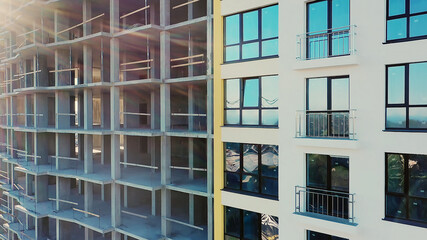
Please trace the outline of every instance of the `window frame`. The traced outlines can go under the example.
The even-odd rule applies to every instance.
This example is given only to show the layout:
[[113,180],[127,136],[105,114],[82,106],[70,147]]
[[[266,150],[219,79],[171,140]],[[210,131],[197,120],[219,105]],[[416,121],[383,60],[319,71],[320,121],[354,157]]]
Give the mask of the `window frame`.
[[[385,220],[396,222],[406,223],[419,226],[427,227],[427,219],[425,222],[421,221],[414,220],[409,218],[410,203],[409,199],[414,199],[427,201],[427,197],[411,196],[409,193],[410,182],[409,179],[409,157],[412,155],[418,155],[427,156],[423,154],[394,153],[396,152],[385,152],[385,185],[384,192],[385,190],[384,199],[384,212]],[[403,193],[389,192],[388,189],[388,155],[402,155],[404,158],[404,177],[403,175],[404,180]],[[391,196],[404,198],[406,201],[405,207],[406,213],[406,217],[402,218],[394,216],[387,215],[387,196]]]
[[[236,143],[233,144],[239,144],[239,172],[231,172],[226,170],[226,156],[224,153],[224,189],[233,191],[237,191],[245,193],[245,194],[261,196],[274,199],[278,199],[279,189],[279,172],[277,178],[269,176],[263,176],[262,171],[262,146],[274,146],[279,147],[278,145],[260,144]],[[257,174],[251,173],[244,173],[243,169],[244,163],[244,157],[243,153],[244,149],[244,145],[256,145],[258,152],[258,167]],[[254,192],[245,190],[243,190],[243,185],[242,180],[245,175],[254,176],[252,177],[257,177],[258,181],[258,192]],[[277,196],[268,194],[262,192],[262,184],[265,178],[268,179],[277,181],[277,185],[278,187],[277,192]],[[226,182],[227,184],[227,173],[236,174],[234,175],[239,175],[239,189],[231,188],[227,187]],[[277,166],[277,171],[279,171],[279,162]],[[224,143],[224,149],[226,149],[226,143]]]
[[[406,131],[423,132],[427,131],[427,127],[425,128],[410,128],[409,124],[409,108],[427,108],[427,103],[425,104],[411,105],[409,102],[410,92],[409,94],[410,77],[409,66],[412,64],[423,63],[427,63],[427,61],[422,61],[420,62],[412,62],[408,63],[396,64],[386,65],[385,73],[386,77],[385,90],[385,120],[384,127],[385,131]],[[396,67],[400,66],[404,66],[405,70],[404,88],[404,103],[400,104],[389,104],[388,101],[389,91],[388,93],[389,79],[389,68]],[[406,116],[405,118],[406,124],[406,128],[393,128],[387,127],[387,110],[390,108],[405,108],[405,112]]]
[[306,237],[307,235],[306,239],[309,240],[310,240],[310,233],[316,233],[324,235],[324,236],[327,235],[326,238],[327,236],[329,240],[347,240],[349,239],[335,236],[328,234],[315,231],[309,230],[307,228],[306,233]]
[[[237,127],[237,126],[242,127],[252,127],[273,128],[277,128],[279,124],[279,114],[278,117],[278,125],[262,125],[263,113],[262,115],[263,110],[279,110],[279,106],[275,107],[262,107],[262,82],[264,77],[269,77],[276,76],[279,81],[279,75],[268,75],[266,76],[250,77],[244,78],[226,79],[223,81],[235,80],[239,80],[239,108],[228,108],[226,103],[227,99],[226,98],[226,94],[224,94],[224,126]],[[252,80],[257,78],[258,82],[258,107],[244,107],[244,84],[246,80]],[[258,125],[250,124],[243,124],[243,120],[242,116],[244,110],[258,110]],[[226,118],[227,117],[226,112],[229,110],[239,110],[239,124],[226,124]],[[224,84],[224,93],[227,93],[226,84]]]
[[[405,13],[393,16],[390,16],[389,10],[390,4],[390,0],[386,0],[386,23],[385,25],[386,29],[385,38],[386,42],[384,43],[395,43],[418,40],[427,39],[427,34],[422,36],[410,37],[410,18],[416,16],[421,15],[425,15],[427,14],[427,10],[425,11],[411,14],[410,11],[410,1],[412,0],[404,0],[405,2]],[[388,21],[392,20],[396,20],[394,19],[406,19],[406,37],[404,38],[389,40],[387,39],[388,29]]]
[[[262,239],[262,216],[265,215],[275,218],[277,221],[278,224],[279,222],[279,218],[275,216],[266,214],[262,214],[250,211],[232,207],[228,206],[225,206],[224,209],[224,237],[226,236],[235,238],[243,240],[244,239],[246,239],[244,235],[244,213],[247,212],[256,214],[258,218],[258,230],[259,234],[258,239]],[[240,223],[240,237],[234,236],[226,233],[227,215],[226,210],[227,212],[227,208],[230,208],[235,209],[239,211]],[[279,227],[278,230],[280,230]]]
[[[262,42],[272,40],[279,39],[279,26],[278,29],[278,33],[277,37],[272,37],[264,39],[262,37],[262,9],[274,6],[278,6],[278,4],[274,4],[266,6],[256,9],[254,9],[236,13],[228,15],[223,17],[223,37],[224,35],[223,42],[223,62],[224,64],[241,62],[257,60],[273,58],[279,57],[279,50],[276,55],[266,56],[262,57]],[[246,41],[244,41],[243,36],[244,31],[243,24],[243,15],[248,12],[252,12],[257,10],[258,14],[258,39]],[[227,45],[226,42],[226,18],[235,15],[239,15],[239,42],[234,44]],[[259,50],[258,57],[252,58],[242,59],[242,48],[244,44],[256,43],[258,41]],[[239,46],[239,59],[235,60],[227,61],[226,58],[226,47]]]

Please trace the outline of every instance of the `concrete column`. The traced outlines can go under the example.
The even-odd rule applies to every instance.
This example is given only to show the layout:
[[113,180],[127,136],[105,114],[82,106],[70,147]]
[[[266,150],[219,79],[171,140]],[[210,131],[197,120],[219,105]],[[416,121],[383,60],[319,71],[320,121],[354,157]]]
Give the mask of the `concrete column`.
[[191,114],[194,114],[194,104],[195,106],[194,99],[194,91],[193,86],[194,85],[190,84],[188,86],[188,112],[190,115],[188,117],[188,131],[193,131],[194,129],[194,118]]
[[161,84],[160,94],[161,110],[161,131],[164,132],[168,131],[170,128],[171,119],[170,100],[170,85],[168,84]]
[[[161,181],[162,185],[166,185],[170,183],[171,173],[170,164],[171,166],[171,141],[170,137],[166,136],[161,136]],[[169,223],[165,218],[170,217],[171,211],[171,200],[170,191],[165,188],[162,188],[161,210],[161,214],[162,218],[161,223],[162,227],[161,228],[163,236],[168,236],[170,230]]]
[[110,107],[110,97],[108,92],[104,92],[102,93],[101,94],[101,105],[102,103],[101,110],[101,128],[105,128],[110,129],[110,118],[111,114]]
[[[85,21],[92,18],[92,10],[91,12],[92,4],[92,0],[83,0],[83,21]],[[92,22],[88,22],[83,25],[83,35],[86,36],[91,34],[92,28]]]
[[89,134],[85,134],[84,137],[84,170],[85,174],[88,174],[93,173],[93,136]]
[[[84,89],[84,129],[87,130],[92,129],[93,127],[93,97],[92,90],[90,89]],[[79,110],[81,113],[80,109]]]
[[[84,210],[90,212],[94,211],[93,210],[94,205],[93,204],[93,183],[85,181],[84,182]],[[85,213],[85,216],[88,217],[89,215]]]
[[68,92],[62,91],[58,91],[56,92],[55,93],[55,97],[56,99],[55,104],[56,122],[55,120],[56,128],[60,129],[69,128],[70,128],[71,122],[71,116],[69,115],[59,115],[59,113],[69,114],[70,112],[70,93]]
[[35,181],[36,181],[35,188],[35,196],[36,202],[41,202],[48,201],[48,176],[36,176]]
[[[71,180],[68,178],[66,178],[56,177],[56,198],[60,200],[67,200],[70,198]],[[69,209],[73,206],[72,205],[58,201],[57,202],[57,210],[62,210]]]
[[87,228],[85,228],[85,240],[92,240],[94,239],[93,232],[91,229]]

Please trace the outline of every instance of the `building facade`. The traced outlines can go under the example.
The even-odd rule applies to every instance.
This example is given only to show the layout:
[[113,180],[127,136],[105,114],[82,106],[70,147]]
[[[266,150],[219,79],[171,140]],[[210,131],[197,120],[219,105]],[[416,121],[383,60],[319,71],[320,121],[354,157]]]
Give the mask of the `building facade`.
[[208,0],[187,1],[183,0],[59,0],[51,1],[3,0],[1,4],[1,63],[0,128],[1,148],[0,239],[125,239],[213,239],[213,125],[212,2]]
[[427,215],[426,187],[427,165],[426,133],[427,111],[427,56],[427,2],[419,0],[385,0],[377,1],[357,0],[294,0],[290,1],[216,0],[214,10],[215,64],[214,68],[215,116],[215,239],[364,240],[393,239],[422,239],[426,237]]

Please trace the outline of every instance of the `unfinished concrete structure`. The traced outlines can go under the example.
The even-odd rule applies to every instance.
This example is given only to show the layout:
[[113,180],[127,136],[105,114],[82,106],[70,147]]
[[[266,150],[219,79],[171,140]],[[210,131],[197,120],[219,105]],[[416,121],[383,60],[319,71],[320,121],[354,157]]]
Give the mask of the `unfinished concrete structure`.
[[0,152],[0,239],[114,239],[213,239],[212,104],[212,0],[1,0],[0,59]]

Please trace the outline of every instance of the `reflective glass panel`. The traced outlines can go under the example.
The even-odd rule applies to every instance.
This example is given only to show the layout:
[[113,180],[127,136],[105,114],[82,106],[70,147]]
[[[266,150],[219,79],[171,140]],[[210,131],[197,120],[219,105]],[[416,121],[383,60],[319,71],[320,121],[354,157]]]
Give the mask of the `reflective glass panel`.
[[427,129],[427,108],[421,107],[411,107],[413,108],[409,108],[409,128],[420,128]]
[[225,81],[226,87],[226,108],[240,108],[240,79],[231,79]]
[[246,41],[255,40],[259,38],[258,33],[258,10],[256,10],[254,11],[248,12],[243,14],[243,41]]
[[308,32],[322,31],[328,29],[328,4],[326,0],[324,1],[320,1],[308,4]]
[[387,195],[386,198],[386,215],[388,216],[402,218],[406,218],[406,199],[403,197],[393,196]]
[[[419,15],[411,17],[410,18],[410,34],[409,32],[410,37],[414,37],[423,36],[427,35],[427,14],[422,14],[424,15]],[[427,1],[423,0],[426,2],[427,4]]]
[[340,28],[332,33],[332,54],[330,55],[336,56],[341,55],[345,55],[349,54],[349,40],[350,36],[349,32],[349,28]]
[[350,21],[350,9],[349,0],[332,0],[332,28],[338,28],[350,25],[349,23]]
[[247,173],[258,174],[258,153],[259,155],[258,149],[258,145],[246,144],[244,144],[243,147],[243,171]]
[[259,125],[259,110],[243,110],[242,113],[242,124],[245,125]]
[[410,0],[410,13],[418,13],[427,11],[427,1],[423,0]]
[[250,79],[244,80],[243,85],[244,83],[243,89],[243,107],[258,107],[259,105],[259,79],[255,78],[257,79]]
[[405,66],[398,66],[394,67],[389,67],[388,70],[388,104],[395,104],[404,103],[405,101]]
[[240,42],[240,15],[238,14],[230,16],[229,16],[225,18],[225,45],[227,45],[236,44]]
[[409,198],[409,219],[418,221],[427,222],[427,200],[425,199],[419,199]]
[[315,78],[313,79],[308,79],[307,83],[308,85],[308,110],[327,110],[327,78]]
[[426,95],[427,87],[427,62],[422,62],[424,63],[418,63],[410,64],[409,67],[409,104],[413,105],[416,104],[427,104],[427,93]]
[[338,157],[332,157],[331,160],[332,161],[331,166],[332,167],[331,172],[331,188],[334,190],[342,191],[347,192],[349,191],[349,160],[348,158]]
[[407,19],[405,18],[399,18],[401,19],[388,20],[387,23],[387,40],[394,40],[404,38],[408,37],[407,36],[407,27],[406,22],[407,24]]
[[225,60],[226,62],[231,61],[235,61],[240,59],[240,46],[238,45],[234,46],[226,47],[225,50]]
[[253,176],[244,174],[242,178],[242,190],[246,191],[255,192],[259,192],[259,182],[258,177]]
[[265,176],[271,177],[278,178],[278,165],[279,161],[278,154],[278,146],[274,145],[262,145],[261,155],[262,169],[262,175]]
[[403,14],[405,13],[406,5],[406,0],[388,0],[389,4],[389,10],[388,8],[389,16],[393,16]]
[[332,87],[331,92],[332,90],[332,110],[348,110],[349,108],[349,79],[347,78],[342,78],[338,79],[332,79]]
[[387,111],[386,122],[386,128],[406,128],[406,109],[404,108],[387,108],[386,113]]
[[273,56],[278,55],[278,39],[271,39],[273,40],[268,40],[262,41],[262,57]]
[[244,239],[251,240],[258,240],[259,232],[260,227],[259,226],[260,223],[259,216],[257,213],[247,211],[243,211],[244,223],[244,228],[243,226],[244,232]]
[[242,47],[242,59],[248,59],[255,58],[259,57],[259,44],[258,42],[254,42],[254,43],[243,44]]
[[278,126],[278,111],[277,109],[273,109],[271,110],[262,110],[262,125],[267,126]]
[[326,58],[329,54],[329,39],[327,35],[325,34],[321,34],[319,35],[309,36],[307,40],[308,41],[307,58],[310,59]]
[[387,186],[388,192],[401,193],[405,192],[404,191],[404,166],[405,162],[403,156],[399,154],[387,154],[387,169],[388,173]]
[[235,236],[240,237],[241,219],[240,210],[238,209],[232,208],[230,207],[226,207],[225,210],[225,233],[228,234]]
[[240,188],[240,176],[239,174],[226,172],[225,174],[226,176],[226,182],[225,184],[227,188],[229,188],[239,190]]
[[279,227],[278,218],[269,215],[263,214],[261,216],[261,240],[278,240],[279,238]]
[[231,124],[235,125],[240,124],[240,110],[225,110],[225,124]]
[[226,171],[233,172],[239,172],[240,170],[240,144],[238,143],[227,143],[225,144],[226,148],[225,151],[226,167]]
[[262,107],[278,107],[279,91],[279,87],[278,76],[266,76],[268,77],[263,77],[261,78],[262,100],[261,105],[262,103]]
[[307,185],[310,187],[314,187],[327,188],[327,172],[328,172],[327,168],[328,156],[324,155],[314,154],[307,154],[307,167],[308,165],[307,175],[308,179],[307,180]]
[[[410,155],[408,160],[409,172],[409,195],[412,196],[427,198],[427,155]],[[424,206],[427,207],[427,205]]]
[[265,194],[273,196],[278,196],[278,179],[264,178],[263,177],[262,184],[262,193]]
[[278,25],[279,21],[278,16],[278,5],[268,7],[264,8],[261,10],[262,14],[262,39],[272,38],[274,37],[278,37]]

